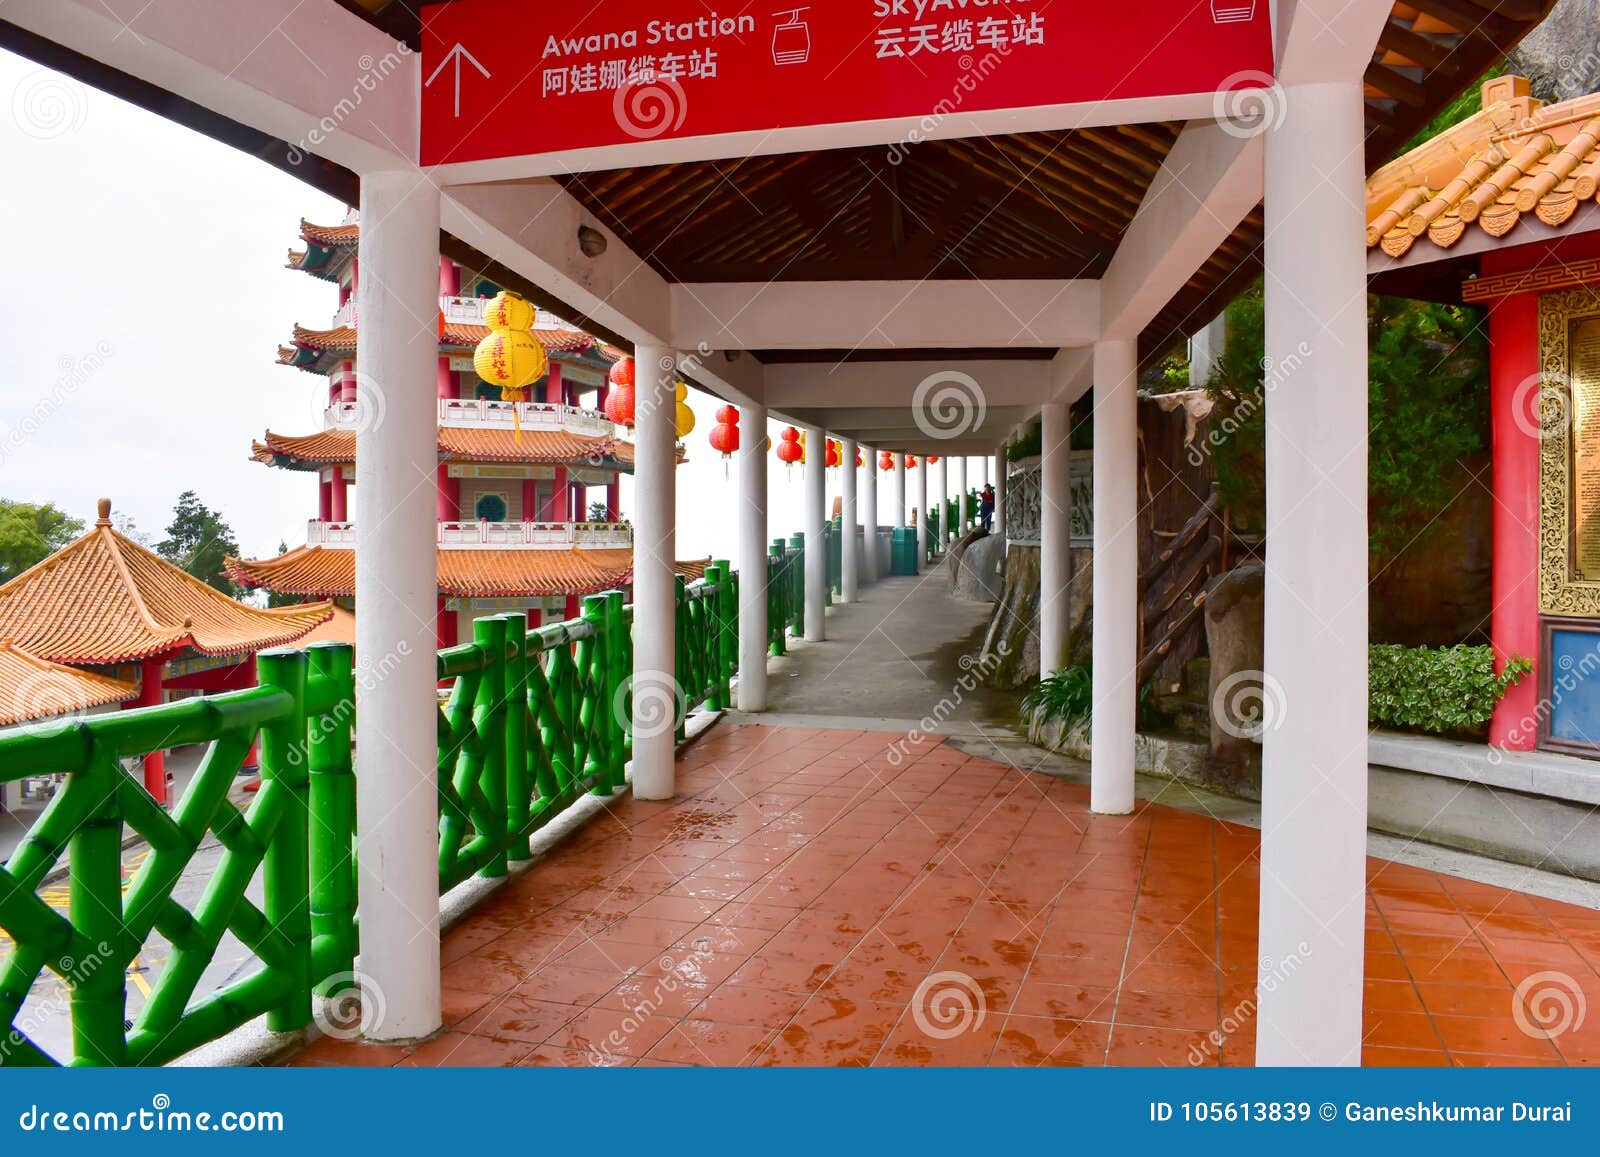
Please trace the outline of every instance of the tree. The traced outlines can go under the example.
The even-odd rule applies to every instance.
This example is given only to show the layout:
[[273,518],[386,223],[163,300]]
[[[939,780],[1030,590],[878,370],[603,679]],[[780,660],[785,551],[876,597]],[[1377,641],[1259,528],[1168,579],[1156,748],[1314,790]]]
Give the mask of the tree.
[[221,592],[235,597],[237,588],[224,572],[224,557],[238,554],[239,549],[232,530],[218,513],[205,506],[191,489],[179,495],[172,521],[166,529],[167,537],[155,546],[159,555]]
[[608,522],[608,507],[606,501],[590,501],[588,512],[588,521],[593,522]]
[[45,558],[83,533],[84,525],[81,520],[70,517],[52,503],[34,504],[0,499],[0,581],[7,581]]

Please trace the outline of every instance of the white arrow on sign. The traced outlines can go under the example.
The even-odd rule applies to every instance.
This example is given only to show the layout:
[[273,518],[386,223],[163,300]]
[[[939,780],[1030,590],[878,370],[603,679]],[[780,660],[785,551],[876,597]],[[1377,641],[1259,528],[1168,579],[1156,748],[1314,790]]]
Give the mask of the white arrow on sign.
[[424,87],[429,87],[452,61],[455,65],[454,82],[454,117],[460,117],[460,107],[462,60],[469,62],[487,79],[491,77],[491,73],[458,41],[425,82]]

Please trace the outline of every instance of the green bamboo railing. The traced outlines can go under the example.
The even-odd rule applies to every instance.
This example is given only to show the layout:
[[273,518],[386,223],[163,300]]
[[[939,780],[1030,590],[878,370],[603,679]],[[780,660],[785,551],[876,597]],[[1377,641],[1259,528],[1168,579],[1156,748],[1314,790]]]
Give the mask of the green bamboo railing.
[[[158,706],[0,731],[0,781],[65,772],[61,787],[0,873],[0,928],[13,944],[0,963],[0,1066],[60,1064],[16,1024],[29,992],[46,969],[60,977],[69,999],[72,1066],[160,1065],[263,1015],[273,1031],[298,1031],[311,1021],[312,999],[347,983],[360,942],[356,917],[354,708],[352,648],[332,643],[258,654],[258,687]],[[450,688],[438,718],[439,881],[444,892],[474,875],[494,878],[529,856],[532,834],[586,793],[609,794],[622,786],[630,742],[631,609],[618,591],[586,597],[580,618],[531,630],[520,613],[477,620],[472,642],[438,653],[437,675]],[[682,711],[727,707],[738,658],[739,576],[720,560],[697,582],[679,585],[677,652]],[[802,633],[803,541],[773,543],[766,577],[770,649],[781,654],[786,633]],[[154,751],[192,743],[208,745],[195,775],[171,814],[159,806],[121,763]],[[260,965],[218,990],[197,996],[200,981],[228,932],[252,952]],[[127,1024],[129,968],[155,935],[171,946],[136,1020]],[[186,908],[173,893],[208,836],[223,848],[198,901]],[[262,787],[243,812],[229,798],[229,787],[259,738]],[[122,844],[132,832],[151,849],[124,892]],[[61,912],[39,894],[66,856],[68,902]],[[259,906],[246,892],[258,875],[262,883]]]

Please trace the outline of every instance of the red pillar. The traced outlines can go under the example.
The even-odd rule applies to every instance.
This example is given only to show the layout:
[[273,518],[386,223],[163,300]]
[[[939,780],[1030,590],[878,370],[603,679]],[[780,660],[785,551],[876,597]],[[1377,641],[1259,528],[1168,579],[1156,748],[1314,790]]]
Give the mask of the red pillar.
[[521,481],[521,522],[535,522],[540,521],[540,513],[538,509],[537,490],[537,483],[535,479],[526,478]]
[[323,479],[319,481],[318,516],[319,521],[327,522],[332,521],[332,479]]
[[437,379],[437,396],[443,400],[458,397],[458,389],[455,374],[450,367],[450,360],[448,356],[442,355],[438,358]]
[[613,481],[606,486],[606,521],[611,522],[616,522],[620,520],[620,484],[613,475]]
[[582,523],[588,521],[588,498],[587,494],[588,488],[586,484],[573,483],[571,487],[572,493],[572,499],[573,521]]
[[348,480],[342,466],[335,466],[330,486],[330,520],[334,522],[345,522],[349,520],[348,507]]
[[447,257],[440,256],[440,296],[459,296],[460,288],[460,269]]
[[566,597],[564,615],[564,620],[573,620],[581,617],[581,600],[579,595],[569,593]]
[[449,475],[448,463],[439,463],[436,472],[436,517],[440,522],[460,521],[460,480]]
[[[567,467],[556,467],[548,505],[543,520],[549,522],[570,522],[570,492]],[[549,365],[545,401],[550,404],[566,404],[565,387],[563,381],[561,363],[552,360]]]
[[353,361],[344,361],[338,373],[340,387],[338,401],[353,403],[357,401],[357,384]]
[[[1539,382],[1537,294],[1522,294],[1496,300],[1489,309],[1493,513],[1491,638],[1498,670],[1511,654],[1538,660],[1539,647],[1538,570],[1539,426],[1538,422]],[[1490,744],[1510,750],[1533,750],[1537,737],[1537,671],[1510,689],[1499,704],[1490,722]]]
[[[163,676],[164,654],[146,657],[141,663],[141,679],[139,696],[133,705],[139,707],[159,705],[163,699]],[[166,750],[158,750],[145,755],[143,760],[145,788],[158,804],[166,805],[168,801],[166,774]]]

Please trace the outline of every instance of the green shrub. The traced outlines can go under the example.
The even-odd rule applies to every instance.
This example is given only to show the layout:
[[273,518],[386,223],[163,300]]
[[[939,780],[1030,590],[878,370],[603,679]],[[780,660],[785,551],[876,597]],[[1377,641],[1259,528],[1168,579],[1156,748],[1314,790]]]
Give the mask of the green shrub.
[[1495,675],[1492,649],[1486,646],[1406,647],[1395,645],[1373,645],[1369,647],[1369,717],[1371,724],[1442,735],[1477,734],[1489,719],[1505,692],[1533,669],[1530,660],[1512,655],[1501,674]]
[[1037,711],[1041,716],[1040,723],[1060,719],[1068,729],[1088,720],[1092,707],[1092,681],[1090,665],[1083,665],[1057,670],[1040,680],[1027,692],[1020,706],[1023,722],[1027,723]]

